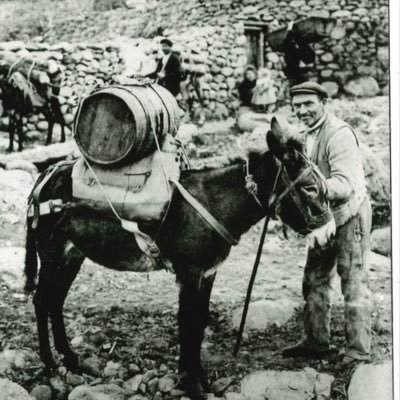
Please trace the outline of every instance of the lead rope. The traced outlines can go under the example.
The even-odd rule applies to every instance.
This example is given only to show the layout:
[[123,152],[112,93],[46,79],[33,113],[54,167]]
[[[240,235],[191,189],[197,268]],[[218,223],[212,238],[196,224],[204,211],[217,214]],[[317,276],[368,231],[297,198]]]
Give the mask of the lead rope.
[[[268,211],[263,228],[260,239],[256,256],[248,286],[241,320],[233,353],[236,357],[239,351],[242,339],[249,306],[250,301],[253,288],[261,258],[264,243],[269,223],[272,214],[269,209]],[[275,192],[279,177],[281,173],[281,165],[278,165],[279,168],[277,173],[271,193],[272,194]],[[268,204],[272,204],[271,203],[268,199]]]
[[245,300],[243,311],[239,328],[234,349],[233,355],[236,357],[239,351],[244,329],[245,324],[252,292],[257,273],[261,258],[261,256],[271,214],[268,213],[264,224],[258,247],[256,258],[253,267],[252,273],[249,282]]

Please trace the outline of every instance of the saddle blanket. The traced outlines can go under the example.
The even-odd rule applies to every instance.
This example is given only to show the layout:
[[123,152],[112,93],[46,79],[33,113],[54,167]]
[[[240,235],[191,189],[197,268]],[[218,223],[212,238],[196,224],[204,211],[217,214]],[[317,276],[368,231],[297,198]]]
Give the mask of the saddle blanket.
[[157,151],[149,156],[135,163],[117,168],[106,168],[90,164],[83,159],[78,160],[73,168],[72,179],[73,199],[82,200],[92,205],[97,209],[110,213],[116,212],[121,219],[138,222],[160,222],[164,216],[172,197],[173,188],[170,184],[169,179],[179,180],[181,165],[181,159],[179,153],[162,151]]

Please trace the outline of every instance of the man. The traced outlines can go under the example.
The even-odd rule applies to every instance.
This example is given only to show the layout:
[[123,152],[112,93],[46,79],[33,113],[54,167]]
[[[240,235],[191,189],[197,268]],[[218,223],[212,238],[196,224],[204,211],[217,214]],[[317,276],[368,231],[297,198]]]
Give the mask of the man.
[[172,52],[172,48],[173,44],[169,39],[162,39],[160,42],[163,56],[158,62],[157,67],[155,71],[145,76],[156,80],[157,83],[163,86],[167,89],[176,97],[180,92],[180,84],[182,76],[182,70],[180,61],[178,57]]
[[303,295],[306,302],[304,317],[305,338],[299,343],[282,351],[284,357],[303,357],[322,358],[336,352],[330,345],[330,300],[335,264],[341,279],[341,287],[345,302],[345,317],[346,347],[342,362],[345,366],[369,358],[371,338],[370,317],[370,298],[367,273],[368,269],[367,258],[370,246],[371,208],[366,191],[366,186],[358,140],[352,128],[343,121],[326,111],[327,91],[320,85],[313,82],[305,82],[294,86],[290,90],[293,108],[298,117],[306,125],[305,142],[307,155],[315,163],[326,178],[329,199],[337,227],[335,236],[326,248],[309,249],[303,279]]

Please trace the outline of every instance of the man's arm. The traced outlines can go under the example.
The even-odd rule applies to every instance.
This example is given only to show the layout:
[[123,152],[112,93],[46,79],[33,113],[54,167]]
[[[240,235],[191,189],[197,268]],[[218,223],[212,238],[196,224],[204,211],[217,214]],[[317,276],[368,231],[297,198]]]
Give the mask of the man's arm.
[[328,197],[330,201],[346,201],[355,189],[355,184],[358,179],[364,179],[356,175],[360,172],[361,155],[357,140],[351,129],[347,127],[343,127],[335,133],[333,137],[328,142],[326,150],[331,171],[327,180],[328,192]]

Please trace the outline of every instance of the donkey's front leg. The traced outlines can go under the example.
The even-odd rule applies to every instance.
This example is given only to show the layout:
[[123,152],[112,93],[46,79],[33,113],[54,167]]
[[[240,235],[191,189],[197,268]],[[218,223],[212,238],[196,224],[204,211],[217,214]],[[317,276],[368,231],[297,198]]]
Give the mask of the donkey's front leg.
[[209,313],[209,302],[215,274],[206,278],[192,275],[178,276],[182,285],[180,290],[178,320],[179,326],[180,354],[179,366],[180,380],[180,386],[187,394],[192,399],[197,400],[206,398],[205,392],[209,390],[208,384],[201,363],[201,346],[206,326],[207,326]]

